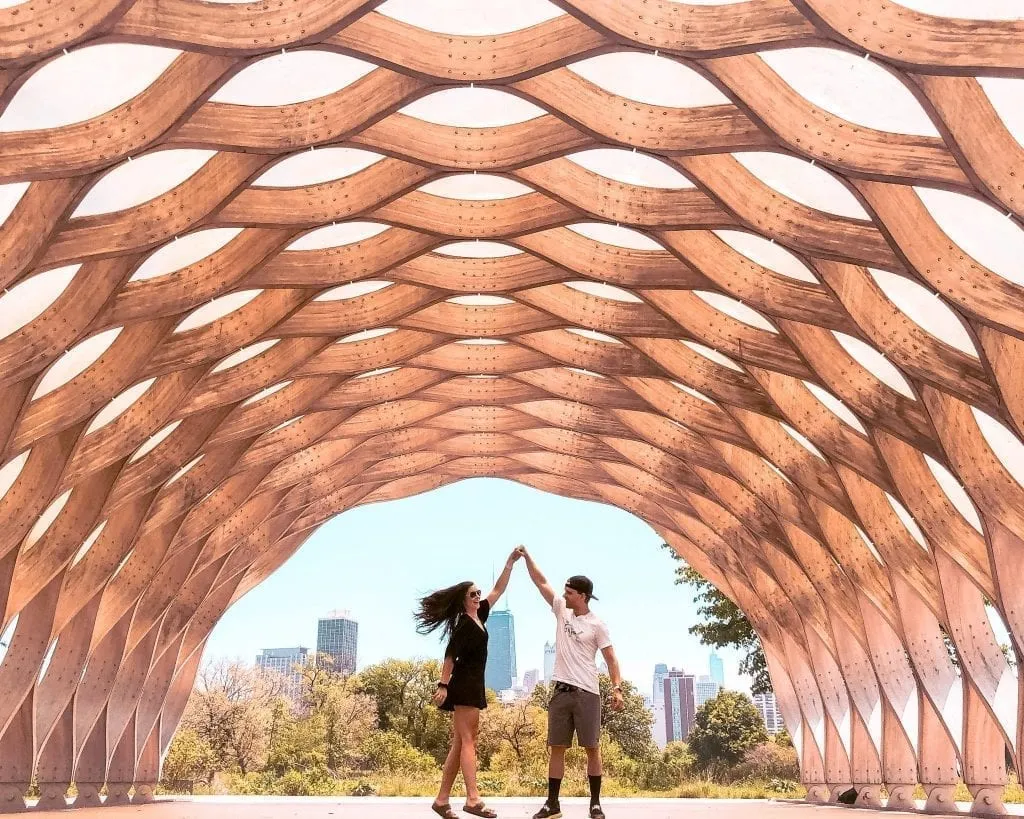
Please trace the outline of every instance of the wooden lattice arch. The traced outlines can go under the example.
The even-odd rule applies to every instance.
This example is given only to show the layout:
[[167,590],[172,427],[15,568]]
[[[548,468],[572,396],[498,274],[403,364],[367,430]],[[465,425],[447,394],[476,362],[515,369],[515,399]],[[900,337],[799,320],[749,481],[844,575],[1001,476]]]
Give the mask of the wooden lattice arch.
[[[277,569],[323,520],[360,504],[411,495],[472,475],[502,476],[558,494],[610,503],[636,513],[745,610],[758,630],[812,799],[826,799],[856,784],[863,804],[877,804],[883,783],[893,804],[908,806],[916,782],[940,808],[961,776],[984,811],[1000,810],[1006,747],[1021,766],[1019,687],[985,611],[989,602],[1009,633],[1011,658],[1024,646],[1024,492],[1018,482],[1024,424],[1024,277],[988,268],[940,228],[928,196],[951,195],[997,216],[1011,236],[1024,216],[1024,150],[982,81],[1024,82],[1024,19],[967,20],[936,17],[887,0],[760,0],[713,6],[654,0],[556,0],[563,13],[521,30],[489,35],[439,34],[373,10],[378,2],[291,0],[229,5],[186,0],[31,0],[0,10],[0,112],[39,93],[35,78],[101,43],[147,44],[181,51],[143,90],[99,116],[33,130],[0,127],[0,189],[13,203],[0,229],[0,630],[10,637],[0,669],[0,811],[19,808],[33,774],[50,806],[76,781],[80,803],[151,797],[161,758],[179,721],[209,632],[228,606]],[[773,67],[774,53],[821,49],[884,73],[935,128],[929,136],[867,127],[807,99]],[[216,101],[218,90],[264,60],[322,51],[371,62],[366,75],[325,96],[277,106]],[[723,97],[715,104],[675,107],[625,97],[589,80],[574,66],[615,52],[668,60]],[[403,109],[451,86],[473,84],[539,107],[539,115],[509,124],[473,126],[429,123]],[[169,151],[210,153],[190,174],[128,208],[78,210],[106,176]],[[267,184],[261,176],[306,152],[343,147],[377,155],[356,172],[301,185]],[[754,163],[795,162],[848,197],[854,214],[829,212],[770,185]],[[607,177],[580,158],[594,148],[632,152],[682,181],[665,188]],[[959,343],[923,327],[894,301],[888,285],[921,291],[957,328]],[[162,252],[203,232],[230,228],[231,238],[186,264],[153,272]],[[515,195],[478,199],[436,193],[447,177],[469,173],[499,177]],[[505,250],[483,253],[452,241],[499,242]]]

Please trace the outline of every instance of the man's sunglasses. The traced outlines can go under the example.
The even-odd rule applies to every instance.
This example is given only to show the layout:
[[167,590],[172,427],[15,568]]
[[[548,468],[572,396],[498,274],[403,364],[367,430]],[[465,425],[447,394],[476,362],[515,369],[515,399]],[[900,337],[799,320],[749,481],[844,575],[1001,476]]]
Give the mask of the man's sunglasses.
[[469,597],[475,599],[480,599],[483,593],[479,590],[469,591]]

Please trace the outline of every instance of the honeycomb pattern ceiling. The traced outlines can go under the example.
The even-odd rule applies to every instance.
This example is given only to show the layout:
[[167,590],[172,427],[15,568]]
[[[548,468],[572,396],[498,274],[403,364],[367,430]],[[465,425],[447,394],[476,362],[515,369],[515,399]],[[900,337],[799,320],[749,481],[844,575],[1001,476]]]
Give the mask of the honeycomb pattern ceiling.
[[391,1],[0,0],[0,640],[0,806],[18,806],[34,772],[52,805],[73,780],[85,805],[105,782],[112,800],[146,799],[189,693],[207,635],[227,607],[273,572],[326,519],[360,504],[408,496],[470,476],[500,476],[563,495],[613,504],[641,517],[746,611],[763,639],[778,696],[814,799],[859,783],[867,805],[884,782],[898,805],[920,781],[936,807],[963,773],[981,811],[1000,807],[1004,745],[1017,755],[1021,721],[1016,679],[998,644],[1022,647],[1024,615],[1024,14],[1017,0],[715,0]]

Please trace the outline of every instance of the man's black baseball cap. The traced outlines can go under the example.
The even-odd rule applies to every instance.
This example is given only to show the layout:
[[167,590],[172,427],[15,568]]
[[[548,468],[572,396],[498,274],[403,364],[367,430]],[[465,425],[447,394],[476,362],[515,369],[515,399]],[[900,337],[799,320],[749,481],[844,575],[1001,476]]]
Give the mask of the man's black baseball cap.
[[596,596],[593,595],[593,584],[591,580],[585,576],[579,575],[574,575],[567,580],[565,585],[580,593],[585,595],[589,598],[597,600]]

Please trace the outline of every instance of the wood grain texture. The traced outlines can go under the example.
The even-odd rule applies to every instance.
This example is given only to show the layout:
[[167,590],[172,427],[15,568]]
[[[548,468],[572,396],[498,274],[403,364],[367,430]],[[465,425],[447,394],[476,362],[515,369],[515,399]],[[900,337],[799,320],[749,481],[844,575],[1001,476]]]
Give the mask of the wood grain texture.
[[[919,189],[937,187],[991,204],[1019,232],[1024,200],[1024,151],[977,78],[1024,76],[1023,23],[933,17],[884,0],[756,0],[716,6],[654,0],[559,0],[563,15],[526,29],[479,37],[427,31],[378,13],[375,0],[206,3],[199,0],[52,0],[0,9],[0,113],[65,49],[128,41],[182,52],[143,92],[94,118],[40,131],[0,131],[0,182],[25,186],[0,228],[0,312],[20,310],[22,297],[54,269],[73,265],[69,285],[0,340],[0,633],[19,618],[0,665],[0,811],[19,809],[34,775],[47,805],[57,805],[73,781],[82,806],[150,798],[212,629],[229,606],[276,570],[322,522],[355,506],[405,497],[473,476],[501,476],[547,492],[615,505],[640,517],[745,611],[761,637],[780,708],[797,745],[810,800],[831,801],[853,784],[860,805],[911,808],[914,786],[924,785],[929,810],[945,811],[961,774],[982,813],[1000,812],[1007,746],[1020,773],[1023,706],[987,606],[1005,623],[1012,655],[1024,648],[1024,491],[1014,474],[1024,427],[1024,286],[958,245],[932,216]],[[805,100],[759,53],[810,46],[868,55],[916,97],[940,136],[895,133],[854,123]],[[210,101],[225,82],[262,59],[293,49],[324,49],[374,64],[358,81],[324,96],[276,107]],[[712,82],[726,101],[682,109],[626,97],[593,84],[573,64],[608,52],[655,52]],[[214,152],[190,177],[134,207],[78,217],[74,210],[107,174],[143,154],[184,147]],[[478,127],[426,123],[403,109],[437,92],[471,83],[505,91],[541,109],[525,121]],[[750,150],[810,161],[857,199],[860,216],[829,213],[764,180],[740,160]],[[353,147],[379,156],[354,174],[285,188],[257,182],[280,161],[319,147]],[[602,176],[575,154],[597,148],[639,152],[683,182],[665,189]],[[144,265],[183,236],[218,227],[237,233],[204,257],[152,277]],[[529,189],[502,199],[458,199],[424,187],[457,173],[495,173]],[[924,328],[886,294],[886,274],[933,301],[964,333]],[[295,245],[314,230],[347,223],[377,222],[378,232],[344,244]],[[53,389],[46,385],[97,334],[118,338]],[[445,246],[469,239],[503,243],[504,255],[480,258]],[[236,304],[211,322],[182,323],[225,297]],[[994,450],[980,412],[1003,425],[1008,443]]]

